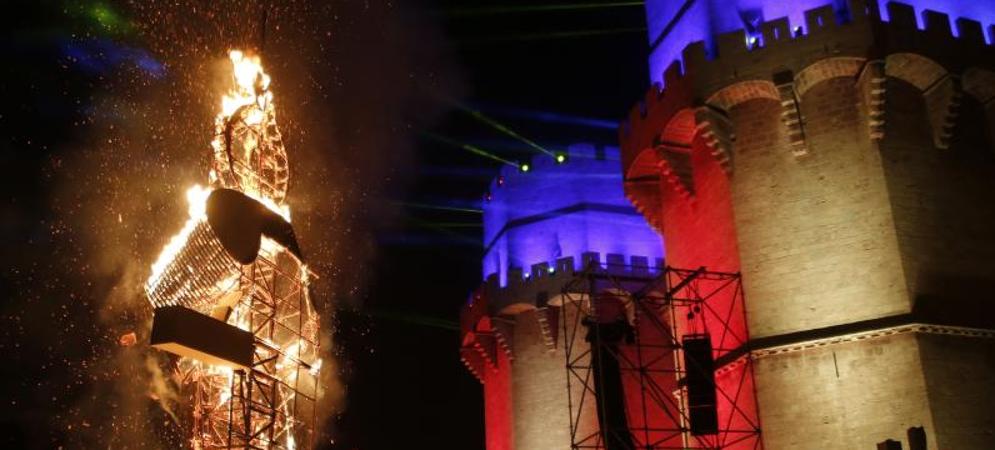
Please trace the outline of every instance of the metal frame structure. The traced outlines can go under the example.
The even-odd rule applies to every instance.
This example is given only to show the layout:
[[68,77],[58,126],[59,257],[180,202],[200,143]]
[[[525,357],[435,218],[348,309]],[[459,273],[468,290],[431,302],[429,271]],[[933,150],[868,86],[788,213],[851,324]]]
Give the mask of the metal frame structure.
[[241,369],[210,367],[198,362],[184,359],[186,382],[193,384],[193,436],[195,448],[212,449],[292,449],[301,444],[307,449],[313,441],[317,417],[316,406],[318,395],[317,369],[306,361],[318,361],[317,318],[308,298],[306,268],[281,246],[269,245],[252,264],[244,266],[234,294],[240,297],[227,321],[254,334],[255,340],[252,367]]
[[[192,408],[191,445],[197,449],[281,449],[310,448],[314,445],[319,392],[318,373],[321,363],[318,338],[319,319],[308,294],[309,279],[314,276],[293,251],[261,233],[259,251],[251,262],[232,255],[206,218],[206,207],[191,200],[190,220],[165,248],[146,285],[147,296],[154,307],[183,306],[253,334],[251,364],[246,356],[231,366],[213,365],[183,354],[177,363],[183,388]],[[210,177],[212,187],[236,190],[289,221],[289,209],[285,203],[289,180],[287,154],[277,125],[269,81],[257,56],[248,56],[237,50],[229,53],[233,66],[233,87],[222,100],[222,110],[215,120],[216,134],[212,142],[214,160]]]
[[[590,265],[564,286],[562,293],[561,318],[570,412],[572,449],[695,449],[708,450],[731,449],[762,449],[754,392],[744,395],[744,391],[752,389],[752,366],[749,354],[740,274],[708,271],[704,268],[693,270],[666,267],[656,272],[635,272],[624,266],[610,266],[606,269],[595,263]],[[727,412],[720,413],[718,434],[694,435],[690,431],[686,378],[689,368],[684,366],[681,336],[711,333],[716,374],[739,371],[735,386],[716,386],[717,399]],[[637,400],[624,408],[628,417],[628,436],[614,436],[619,430],[602,430],[598,424],[591,425],[591,408],[604,408],[596,403],[596,394],[606,387],[597,385],[605,377],[595,373],[591,349],[596,346],[603,351],[607,348],[617,360],[627,401]],[[622,305],[633,332],[630,338],[613,346],[601,347],[601,327],[589,325],[598,320],[599,308],[609,301]],[[625,444],[612,446],[605,442],[609,435],[612,439],[623,438]]]
[[306,449],[313,443],[317,417],[319,347],[318,336],[319,319],[309,297],[308,284],[313,275],[294,254],[268,237],[262,237],[261,250],[252,264],[240,265],[227,255],[205,220],[201,220],[194,228],[188,241],[159,277],[152,279],[146,287],[149,300],[156,306],[180,305],[223,321],[253,334],[253,354],[251,366],[237,369],[213,365],[191,358],[181,358],[177,362],[183,386],[192,408],[192,445],[198,449],[293,449],[303,444]]
[[[216,133],[212,145],[214,155],[212,180],[221,186],[271,200],[277,204],[284,204],[289,187],[289,166],[287,153],[276,120],[272,92],[268,90],[269,78],[259,66],[250,86],[241,83],[251,80],[239,80],[236,68],[233,96],[244,103],[229,114],[220,114],[216,119]],[[254,59],[239,52],[232,60],[237,68],[243,61]]]

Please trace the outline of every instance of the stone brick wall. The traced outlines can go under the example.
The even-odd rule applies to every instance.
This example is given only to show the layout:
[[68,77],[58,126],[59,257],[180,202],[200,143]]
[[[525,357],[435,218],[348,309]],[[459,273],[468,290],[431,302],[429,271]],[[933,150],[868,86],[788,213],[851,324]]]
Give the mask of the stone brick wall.
[[731,186],[752,337],[759,337],[824,327],[908,312],[909,306],[880,158],[867,136],[857,104],[857,93],[852,78],[835,78],[810,87],[801,101],[809,153],[797,159],[789,148],[779,116],[780,105],[764,98],[741,104],[730,112],[739,136],[735,146],[736,169]]
[[[728,178],[721,166],[705,149],[700,141],[695,141],[691,154],[691,170],[693,174],[694,200],[689,200],[673,189],[665,189],[663,201],[663,221],[664,239],[668,244],[666,259],[668,264],[676,267],[693,268],[704,265],[710,270],[721,271],[736,271],[740,265],[736,245],[736,232],[734,228]],[[671,235],[675,240],[670,244]]]
[[[567,450],[571,448],[570,408],[568,401],[566,361],[561,338],[553,352],[544,344],[536,316],[537,311],[533,310],[516,315],[513,341],[515,358],[512,369],[512,408],[514,419],[514,450]],[[582,414],[578,435],[582,436],[591,433],[596,429],[597,419],[593,398],[589,398]],[[580,398],[581,384],[573,379],[573,398]],[[582,332],[577,335],[575,344],[581,348],[587,345]],[[574,320],[577,309],[567,306],[567,320]]]
[[992,379],[995,372],[995,340],[984,338],[923,334],[918,336],[922,365],[928,392],[928,397],[933,416],[935,433],[927,430],[927,435],[935,439],[935,444],[931,442],[931,449],[945,450],[984,449],[991,448],[995,433],[995,415],[991,414],[995,402],[995,384]]
[[[922,426],[926,428],[931,449],[936,449],[936,442],[918,344],[914,332],[825,346],[759,358],[755,362],[756,387],[760,405],[765,448],[769,450],[803,449],[822,450],[847,450],[874,449],[876,443],[890,438],[903,440],[908,427]],[[985,447],[962,447],[980,450]]]
[[487,450],[514,450],[514,436],[513,424],[514,418],[511,397],[511,381],[512,367],[509,355],[503,351],[496,351],[496,366],[492,369],[485,369],[483,374],[484,396],[485,440]]
[[[925,29],[917,28],[915,10],[896,3],[889,4],[889,22],[882,21],[874,5],[858,0],[848,0],[850,20],[835,21],[830,8],[811,11],[805,36],[788,39],[787,24],[776,19],[760,25],[764,42],[755,48],[744,48],[742,31],[718,36],[718,56],[706,55],[702,44],[692,44],[684,51],[684,67],[672,66],[665,72],[665,90],[651,89],[619,130],[629,198],[666,237],[669,265],[742,271],[753,353],[766,355],[757,360],[755,376],[765,449],[861,449],[889,438],[903,440],[908,426],[925,426],[931,449],[988,449],[995,416],[991,388],[981,380],[993,380],[991,332],[982,337],[956,338],[907,331],[915,323],[995,330],[991,292],[995,292],[995,92],[994,48],[983,41],[981,24],[960,17],[955,36],[945,15],[923,11]],[[712,124],[696,113],[704,109],[731,122],[732,150],[702,144]],[[690,150],[690,171],[665,156],[675,148]],[[907,332],[851,338],[856,334],[900,325]],[[791,352],[766,352],[787,342],[794,346]],[[695,130],[690,138],[670,131]],[[658,190],[646,185],[658,179]]]
[[950,149],[937,149],[929,133],[928,121],[923,98],[915,87],[900,80],[891,79],[888,84],[887,131],[880,148],[908,289],[917,313],[943,322],[986,327],[995,326],[995,320],[990,313],[993,303],[991,292],[995,292],[995,199],[995,153],[988,141],[988,119],[982,106],[975,101],[966,98],[955,128]]

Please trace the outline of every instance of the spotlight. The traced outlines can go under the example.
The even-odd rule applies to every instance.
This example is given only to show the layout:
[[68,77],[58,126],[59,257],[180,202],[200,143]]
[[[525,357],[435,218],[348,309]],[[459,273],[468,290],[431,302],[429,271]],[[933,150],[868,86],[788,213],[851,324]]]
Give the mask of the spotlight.
[[499,186],[503,186],[505,181],[505,180],[503,176],[498,176],[497,181],[497,185]]
[[555,157],[555,161],[559,164],[565,163],[567,159],[567,158],[566,154],[562,153],[558,153]]
[[492,199],[492,194],[489,192],[487,192],[484,197],[487,202],[490,202]]
[[529,164],[525,163],[523,163],[519,165],[519,168],[521,172],[529,172],[531,168]]
[[549,268],[548,266],[547,272],[550,274],[554,274],[555,272],[555,267],[551,266]]

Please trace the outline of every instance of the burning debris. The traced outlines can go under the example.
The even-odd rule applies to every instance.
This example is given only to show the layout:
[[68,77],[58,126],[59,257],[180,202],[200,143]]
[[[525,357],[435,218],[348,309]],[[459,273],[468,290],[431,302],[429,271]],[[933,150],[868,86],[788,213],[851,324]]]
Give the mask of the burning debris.
[[209,187],[193,186],[188,190],[189,220],[160,253],[144,289],[155,311],[151,340],[152,346],[180,356],[178,379],[190,394],[185,406],[193,410],[192,447],[200,449],[243,448],[292,449],[299,445],[310,447],[315,438],[316,404],[319,394],[318,317],[307,293],[311,273],[305,265],[289,220],[290,215],[286,200],[289,176],[286,152],[276,122],[269,76],[263,70],[259,58],[232,50],[233,88],[223,97],[221,113],[217,116]]
[[123,347],[129,347],[135,345],[137,342],[137,336],[135,332],[130,332],[121,336],[118,341],[119,345]]

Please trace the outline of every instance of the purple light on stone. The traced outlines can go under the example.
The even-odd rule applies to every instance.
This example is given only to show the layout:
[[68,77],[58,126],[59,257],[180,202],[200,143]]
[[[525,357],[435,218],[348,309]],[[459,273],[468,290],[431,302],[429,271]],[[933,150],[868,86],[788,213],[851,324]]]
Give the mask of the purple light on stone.
[[[647,0],[645,6],[647,18],[648,37],[651,47],[649,59],[650,82],[663,84],[663,72],[674,62],[682,60],[682,51],[689,44],[704,40],[709,56],[715,57],[715,37],[720,34],[740,30],[754,31],[761,23],[787,16],[792,31],[798,27],[807,33],[804,11],[832,4],[838,15],[846,16],[847,2],[843,0],[690,0],[683,1],[665,0]],[[962,17],[981,22],[985,27],[995,23],[995,0],[907,0],[902,2],[916,8],[919,27],[923,27],[922,12],[928,9],[947,14],[952,21]],[[887,0],[877,0],[883,20],[889,20],[887,13]],[[992,36],[985,36],[991,43]]]
[[[707,50],[714,56],[714,37],[719,34],[744,29],[755,29],[765,21],[782,17],[788,17],[792,28],[805,25],[804,11],[837,2],[824,0],[692,0],[684,2],[677,2],[670,0],[648,0],[646,6],[650,45],[657,44],[652,48],[649,62],[651,82],[662,83],[662,73],[672,62],[681,60],[681,53],[688,44],[699,41],[705,41]],[[666,36],[660,36],[666,30]]]
[[[923,29],[925,25],[922,16],[923,10],[931,10],[947,14],[952,22],[958,18],[966,18],[975,20],[982,23],[986,27],[995,23],[995,1],[987,0],[908,0],[899,2],[914,6],[917,12],[916,16],[919,28]],[[884,20],[890,20],[886,6],[888,2],[887,0],[878,0],[881,15]],[[956,36],[958,31],[955,26],[951,26],[952,31]],[[986,40],[991,43],[992,36],[986,34]]]
[[554,267],[557,258],[574,257],[575,268],[580,268],[581,254],[588,252],[599,252],[604,260],[606,253],[648,257],[651,262],[664,256],[660,236],[647,225],[644,219],[624,197],[618,148],[596,148],[592,145],[574,144],[567,151],[568,157],[565,163],[557,164],[552,157],[545,155],[534,157],[531,171],[524,173],[510,167],[502,171],[503,185],[493,182],[490,187],[492,198],[483,208],[485,253],[483,261],[483,277],[498,273],[500,285],[506,285],[509,268],[520,268],[527,274],[533,264],[547,263]]

